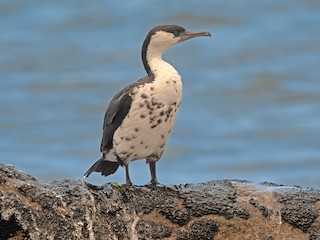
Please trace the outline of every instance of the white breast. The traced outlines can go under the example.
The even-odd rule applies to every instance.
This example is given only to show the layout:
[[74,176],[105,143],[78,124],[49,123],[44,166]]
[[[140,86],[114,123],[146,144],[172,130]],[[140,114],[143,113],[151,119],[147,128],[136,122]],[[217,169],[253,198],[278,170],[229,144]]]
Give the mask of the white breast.
[[153,82],[138,86],[133,89],[131,97],[133,98],[130,111],[120,126],[116,131],[114,135],[114,149],[120,158],[127,162],[138,159],[148,158],[155,161],[159,159],[163,152],[165,144],[175,122],[177,111],[181,101],[182,89],[182,84],[180,75],[168,64],[172,69],[168,68],[168,71],[163,74],[156,75]]

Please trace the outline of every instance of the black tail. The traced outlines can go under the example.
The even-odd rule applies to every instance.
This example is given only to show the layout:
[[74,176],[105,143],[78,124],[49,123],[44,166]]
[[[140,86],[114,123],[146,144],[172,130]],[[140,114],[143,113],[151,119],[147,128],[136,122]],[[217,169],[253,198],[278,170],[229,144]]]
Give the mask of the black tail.
[[102,159],[104,158],[102,157],[83,175],[86,177],[87,177],[93,172],[101,172],[101,175],[107,176],[114,173],[118,169],[119,165],[117,162],[113,162]]

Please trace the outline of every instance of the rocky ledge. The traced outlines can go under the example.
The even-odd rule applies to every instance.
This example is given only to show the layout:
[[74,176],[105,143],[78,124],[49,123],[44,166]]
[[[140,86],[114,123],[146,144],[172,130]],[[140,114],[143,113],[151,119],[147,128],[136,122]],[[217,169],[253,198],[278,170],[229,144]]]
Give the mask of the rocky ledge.
[[0,165],[0,239],[30,239],[34,240],[53,239],[93,239],[140,239],[177,239],[182,240],[199,239],[203,240],[210,239],[228,239],[232,240],[241,239],[275,240],[282,239],[298,240],[309,239],[320,239],[320,191],[315,189],[278,185],[267,182],[256,184],[247,181],[233,180],[211,181],[206,183],[153,187],[138,187],[124,188],[115,184],[107,184],[99,187],[87,184],[82,180],[64,180],[45,183],[10,166]]

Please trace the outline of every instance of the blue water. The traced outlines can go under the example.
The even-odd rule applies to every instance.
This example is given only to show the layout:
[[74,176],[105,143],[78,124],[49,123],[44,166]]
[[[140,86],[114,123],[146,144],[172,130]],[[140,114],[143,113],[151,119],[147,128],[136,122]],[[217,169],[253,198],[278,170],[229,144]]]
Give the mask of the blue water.
[[[158,178],[163,184],[194,183],[216,179],[244,179],[256,182],[266,181],[320,188],[320,1],[275,1],[238,1],[234,0],[218,1],[160,1],[138,1],[122,4],[117,1],[34,1],[0,1],[0,162],[11,164],[41,179],[81,178],[83,174],[100,156],[99,149],[103,116],[107,106],[113,95],[121,88],[145,75],[140,58],[141,45],[148,30],[157,24],[170,23],[179,24],[192,31],[210,30],[213,37],[193,39],[169,50],[163,57],[178,69],[184,80],[183,99],[176,125],[167,146],[166,151],[158,165]],[[129,166],[133,183],[144,184],[150,180],[148,168],[144,161],[136,161]],[[124,169],[119,169],[117,173],[107,178],[92,174],[88,181],[95,184],[101,184],[108,181],[124,182]]]

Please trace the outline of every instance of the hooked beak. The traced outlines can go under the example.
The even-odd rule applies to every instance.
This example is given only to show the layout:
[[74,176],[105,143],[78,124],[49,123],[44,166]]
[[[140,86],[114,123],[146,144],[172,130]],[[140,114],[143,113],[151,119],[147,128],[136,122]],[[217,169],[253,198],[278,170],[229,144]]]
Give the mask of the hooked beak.
[[210,36],[211,38],[211,33],[206,31],[201,31],[203,32],[184,32],[179,35],[180,39],[179,42],[182,42],[189,39],[196,37],[205,36]]

